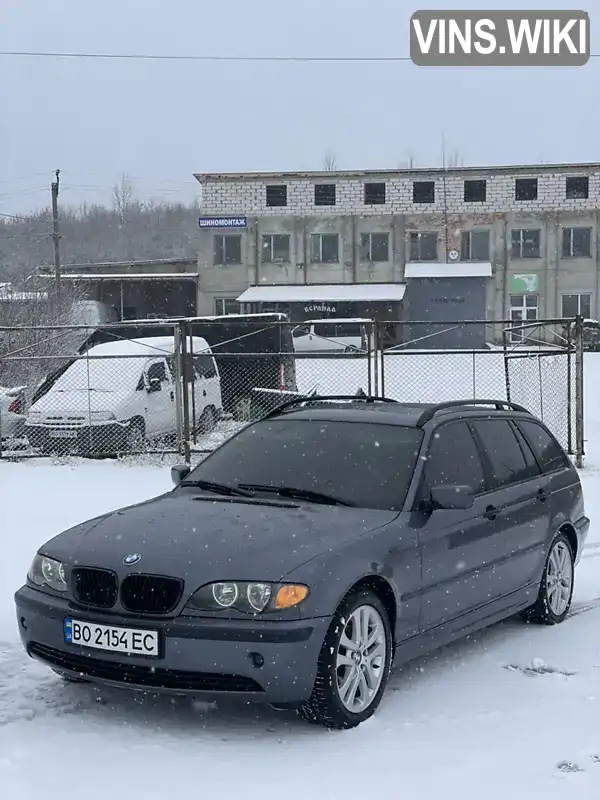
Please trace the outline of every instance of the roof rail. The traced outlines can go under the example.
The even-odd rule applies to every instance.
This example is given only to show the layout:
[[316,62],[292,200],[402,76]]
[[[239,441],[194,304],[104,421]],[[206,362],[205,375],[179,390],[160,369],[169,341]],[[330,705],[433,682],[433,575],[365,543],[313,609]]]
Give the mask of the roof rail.
[[422,426],[432,419],[435,415],[445,410],[467,406],[486,405],[490,405],[494,406],[496,410],[512,410],[530,414],[532,413],[522,405],[502,400],[477,399],[448,401],[433,405],[422,413],[417,423],[418,428]]
[[398,403],[398,401],[390,398],[366,395],[362,390],[354,395],[309,395],[292,399],[283,403],[265,414],[261,419],[267,419],[277,415],[281,412],[296,405],[300,405],[331,401],[358,401],[368,403],[382,402],[385,403]]

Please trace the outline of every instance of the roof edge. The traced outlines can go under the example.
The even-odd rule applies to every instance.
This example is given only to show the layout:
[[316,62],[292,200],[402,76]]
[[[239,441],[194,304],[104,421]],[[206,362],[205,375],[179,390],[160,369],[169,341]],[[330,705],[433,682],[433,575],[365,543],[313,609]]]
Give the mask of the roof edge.
[[259,180],[268,181],[279,179],[291,180],[304,179],[323,180],[337,178],[385,177],[434,175],[491,174],[533,173],[540,174],[551,172],[589,172],[600,171],[600,162],[569,162],[565,163],[535,164],[462,166],[445,167],[419,167],[392,169],[383,169],[320,171],[282,171],[214,173],[194,173],[194,178],[202,185],[212,181],[216,182],[247,181]]

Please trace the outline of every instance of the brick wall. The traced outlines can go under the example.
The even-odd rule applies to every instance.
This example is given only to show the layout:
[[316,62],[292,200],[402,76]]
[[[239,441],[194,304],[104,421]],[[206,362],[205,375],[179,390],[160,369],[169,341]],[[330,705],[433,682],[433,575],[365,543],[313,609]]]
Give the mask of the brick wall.
[[[285,183],[288,188],[288,203],[286,207],[266,207],[266,182],[257,178],[236,180],[207,178],[203,184],[202,214],[221,214],[327,216],[351,215],[374,216],[389,214],[407,214],[414,215],[440,213],[445,209],[452,214],[477,214],[553,211],[579,211],[596,209],[600,203],[600,169],[584,171],[579,168],[571,172],[525,173],[521,171],[491,174],[467,172],[460,174],[450,173],[444,179],[437,174],[428,175],[387,177],[345,177],[343,173],[331,173],[331,177],[318,180],[297,178],[286,180],[285,174],[273,179],[269,183]],[[565,196],[566,176],[587,175],[589,179],[589,199],[567,200]],[[515,178],[534,177],[538,179],[538,199],[534,201],[515,201]],[[483,179],[487,180],[487,197],[485,203],[464,203],[464,184],[464,180]],[[382,205],[364,205],[364,184],[365,180],[386,181],[386,203]],[[413,203],[413,180],[435,180],[435,202],[431,204]],[[314,186],[316,182],[336,184],[336,206],[314,206]]]

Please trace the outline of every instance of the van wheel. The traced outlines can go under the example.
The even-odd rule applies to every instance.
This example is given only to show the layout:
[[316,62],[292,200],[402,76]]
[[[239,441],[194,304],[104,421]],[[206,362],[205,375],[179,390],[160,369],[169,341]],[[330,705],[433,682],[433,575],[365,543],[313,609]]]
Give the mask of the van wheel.
[[128,452],[136,454],[144,451],[146,442],[144,424],[138,420],[134,420],[130,422],[126,438],[126,448]]
[[522,614],[526,621],[544,625],[554,625],[563,622],[567,616],[570,608],[574,586],[574,560],[572,547],[566,535],[562,533],[558,533],[552,542],[546,562],[537,600],[533,606],[527,609]]
[[214,408],[208,405],[204,410],[198,423],[198,431],[203,434],[206,434],[212,432],[216,426],[216,416]]
[[388,613],[377,595],[367,590],[359,590],[346,597],[337,610],[324,641],[319,658],[316,680],[311,697],[299,710],[300,715],[310,722],[332,729],[347,729],[355,727],[373,715],[381,700],[385,690],[391,667],[393,645]]

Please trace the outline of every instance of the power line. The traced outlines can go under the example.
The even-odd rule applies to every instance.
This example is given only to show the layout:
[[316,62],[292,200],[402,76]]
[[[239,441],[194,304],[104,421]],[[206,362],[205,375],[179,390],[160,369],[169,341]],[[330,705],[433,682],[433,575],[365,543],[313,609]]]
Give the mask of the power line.
[[146,60],[182,61],[227,62],[343,62],[411,62],[410,56],[388,57],[321,57],[299,56],[247,56],[175,54],[160,54],[98,53],[25,51],[0,51],[0,56],[51,58],[97,59]]
[[[0,56],[18,57],[88,59],[123,60],[178,61],[223,62],[280,62],[313,63],[390,63],[411,62],[411,58],[407,56],[334,56],[330,57],[322,56],[251,56],[174,54],[126,53],[114,53],[30,51],[0,51]],[[600,58],[600,53],[592,53],[589,58]]]

